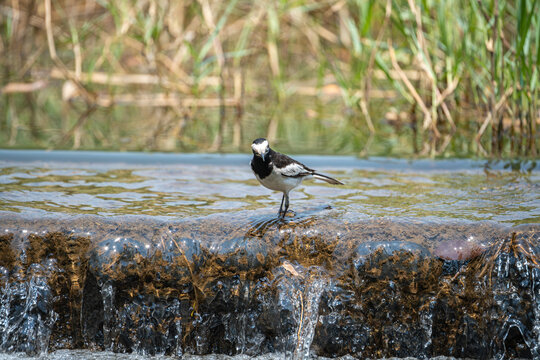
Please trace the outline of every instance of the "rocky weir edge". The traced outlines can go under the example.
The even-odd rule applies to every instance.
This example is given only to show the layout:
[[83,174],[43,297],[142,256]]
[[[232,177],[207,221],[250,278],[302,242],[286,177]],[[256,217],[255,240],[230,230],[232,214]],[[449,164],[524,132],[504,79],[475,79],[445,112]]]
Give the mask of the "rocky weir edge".
[[192,354],[217,354],[258,356],[269,353],[282,353],[294,358],[304,358],[310,354],[328,357],[351,355],[360,358],[449,356],[478,359],[500,357],[539,358],[540,352],[540,224],[509,226],[486,222],[429,223],[416,220],[374,219],[343,221],[312,216],[280,220],[260,217],[243,221],[229,221],[226,216],[174,221],[164,221],[150,218],[81,216],[70,218],[26,218],[4,213],[1,218],[0,253],[0,349],[5,352],[42,353],[59,349],[79,349],[104,350],[124,353],[181,355]]

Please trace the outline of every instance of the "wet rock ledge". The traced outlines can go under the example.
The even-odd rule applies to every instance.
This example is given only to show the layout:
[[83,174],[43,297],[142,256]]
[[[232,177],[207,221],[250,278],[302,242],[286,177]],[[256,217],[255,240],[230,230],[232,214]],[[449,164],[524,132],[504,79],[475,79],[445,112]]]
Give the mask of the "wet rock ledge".
[[64,219],[27,219],[5,214],[0,219],[0,350],[4,352],[22,351],[33,354],[60,349],[85,349],[146,354],[245,354],[254,356],[269,353],[281,353],[299,358],[310,353],[326,357],[349,355],[360,358],[449,356],[482,359],[497,357],[540,358],[540,225],[510,227],[489,223],[429,223],[407,220],[370,219],[353,222],[310,217],[285,220],[261,219],[232,220],[221,217],[169,222],[148,218],[121,218],[83,217]]

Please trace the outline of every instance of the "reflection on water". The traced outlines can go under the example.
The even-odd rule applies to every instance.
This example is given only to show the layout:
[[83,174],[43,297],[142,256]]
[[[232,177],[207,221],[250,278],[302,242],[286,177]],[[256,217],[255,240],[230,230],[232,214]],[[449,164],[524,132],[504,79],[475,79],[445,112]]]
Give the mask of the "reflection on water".
[[[254,178],[248,165],[249,157],[237,155],[226,156],[190,155],[159,155],[154,164],[149,163],[153,155],[140,154],[136,157],[116,153],[111,156],[114,162],[99,152],[94,162],[73,162],[71,153],[63,159],[61,155],[35,152],[36,161],[12,151],[2,151],[0,155],[0,210],[41,215],[46,213],[112,215],[142,215],[172,218],[198,217],[222,213],[272,215],[277,212],[281,196],[260,186]],[[300,214],[323,212],[325,216],[340,218],[347,217],[385,217],[420,218],[430,221],[457,219],[474,221],[485,220],[513,224],[540,222],[540,173],[533,163],[517,164],[482,164],[465,160],[408,162],[404,160],[360,160],[344,157],[304,157],[299,159],[342,180],[347,185],[336,188],[316,181],[306,181],[303,186],[291,193],[291,209]]]

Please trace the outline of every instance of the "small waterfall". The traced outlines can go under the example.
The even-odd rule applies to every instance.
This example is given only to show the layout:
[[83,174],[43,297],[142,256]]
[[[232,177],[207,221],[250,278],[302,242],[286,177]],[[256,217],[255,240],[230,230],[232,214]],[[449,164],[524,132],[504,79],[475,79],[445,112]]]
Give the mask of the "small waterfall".
[[250,307],[248,306],[250,298],[250,284],[247,280],[237,286],[239,302],[231,314],[225,317],[224,321],[225,331],[225,338],[232,344],[234,344],[235,353],[240,354],[249,352],[249,337],[253,335],[253,327],[252,325],[253,321],[250,310],[243,307]]
[[[538,256],[530,238],[524,237],[518,238],[514,232],[510,238],[502,241],[497,252],[495,253],[496,259],[494,268],[492,272],[493,280],[493,301],[495,305],[496,316],[504,320],[493,343],[498,352],[494,355],[498,359],[509,357],[527,357],[540,358],[540,283],[538,275],[540,271],[540,265],[537,261]],[[521,353],[515,353],[515,348],[521,348]],[[513,352],[508,354],[510,344]],[[525,303],[523,299],[530,300]],[[519,343],[522,347],[516,347]]]
[[177,300],[172,310],[172,313],[175,319],[172,321],[172,325],[169,329],[168,338],[172,338],[173,344],[171,348],[171,355],[181,357],[183,353],[182,346],[182,325],[180,317],[177,317],[176,314],[179,314],[181,305]]
[[532,275],[533,284],[532,288],[532,292],[534,295],[534,300],[536,304],[534,308],[534,321],[533,332],[536,336],[536,340],[532,347],[531,351],[539,357],[540,357],[540,286],[537,285],[540,284],[540,268],[533,268]]
[[101,285],[101,293],[103,305],[103,343],[106,350],[112,351],[115,339],[115,335],[116,323],[115,319],[116,315],[116,309],[114,305],[114,299],[115,293],[113,285],[111,280],[105,280]]
[[319,316],[319,305],[322,294],[328,282],[326,279],[317,277],[313,279],[308,279],[303,291],[298,291],[297,301],[297,307],[300,315],[298,323],[298,330],[296,334],[296,345],[293,357],[294,360],[307,360],[310,356],[310,350],[313,340]]
[[[530,345],[530,349],[533,356],[540,358],[540,263],[537,262],[540,258],[539,254],[536,252],[540,250],[540,247],[535,248],[529,248],[530,253],[532,256],[527,259],[526,265],[531,268],[530,275],[530,292],[532,296],[532,302],[534,318],[533,323],[531,344]],[[540,237],[536,240],[540,242]]]
[[22,268],[16,269],[10,279],[4,276],[5,283],[2,293],[0,311],[2,315],[1,340],[0,348],[4,351],[21,351],[33,355],[47,353],[52,330],[58,317],[57,313],[53,309],[53,295],[48,282],[53,273],[58,270],[52,260],[45,260],[45,265],[39,264],[33,264],[29,266],[25,274]]
[[0,349],[4,349],[4,345],[6,341],[6,336],[9,323],[9,314],[11,299],[12,294],[10,290],[9,277],[9,271],[4,267],[0,267],[0,284],[2,287],[0,294]]
[[427,305],[425,309],[419,311],[419,317],[420,321],[419,322],[422,329],[423,345],[423,356],[427,356],[432,353],[432,344],[433,322],[433,311],[436,301],[435,299],[431,299]]

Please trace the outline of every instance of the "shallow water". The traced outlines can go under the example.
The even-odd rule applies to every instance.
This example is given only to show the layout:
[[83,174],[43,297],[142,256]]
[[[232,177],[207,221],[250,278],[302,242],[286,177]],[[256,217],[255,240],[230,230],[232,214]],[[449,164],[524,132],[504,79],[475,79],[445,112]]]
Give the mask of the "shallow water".
[[[282,195],[260,186],[251,173],[248,155],[194,155],[84,152],[0,151],[0,210],[35,216],[92,214],[103,216],[138,215],[172,219],[227,213],[233,216],[257,215],[264,216],[277,212]],[[329,157],[297,156],[298,160],[340,179],[346,185],[338,187],[315,181],[305,181],[303,186],[291,193],[291,209],[300,215],[313,214],[336,218],[364,218],[369,217],[414,218],[430,221],[490,221],[515,225],[540,222],[540,171],[535,163],[490,163],[465,160],[412,161],[393,159],[360,160],[350,157]]]
[[0,349],[13,358],[48,353],[49,358],[110,359],[114,353],[136,353],[118,358],[136,358],[157,354],[182,356],[187,359],[233,359],[302,359],[347,356],[369,358],[454,356],[460,358],[540,357],[540,171],[533,162],[520,163],[478,162],[467,160],[409,161],[393,159],[361,160],[349,157],[297,156],[299,160],[346,183],[341,187],[308,181],[290,196],[293,213],[284,220],[276,219],[280,196],[260,186],[250,173],[248,155],[194,155],[81,152],[0,151]]

